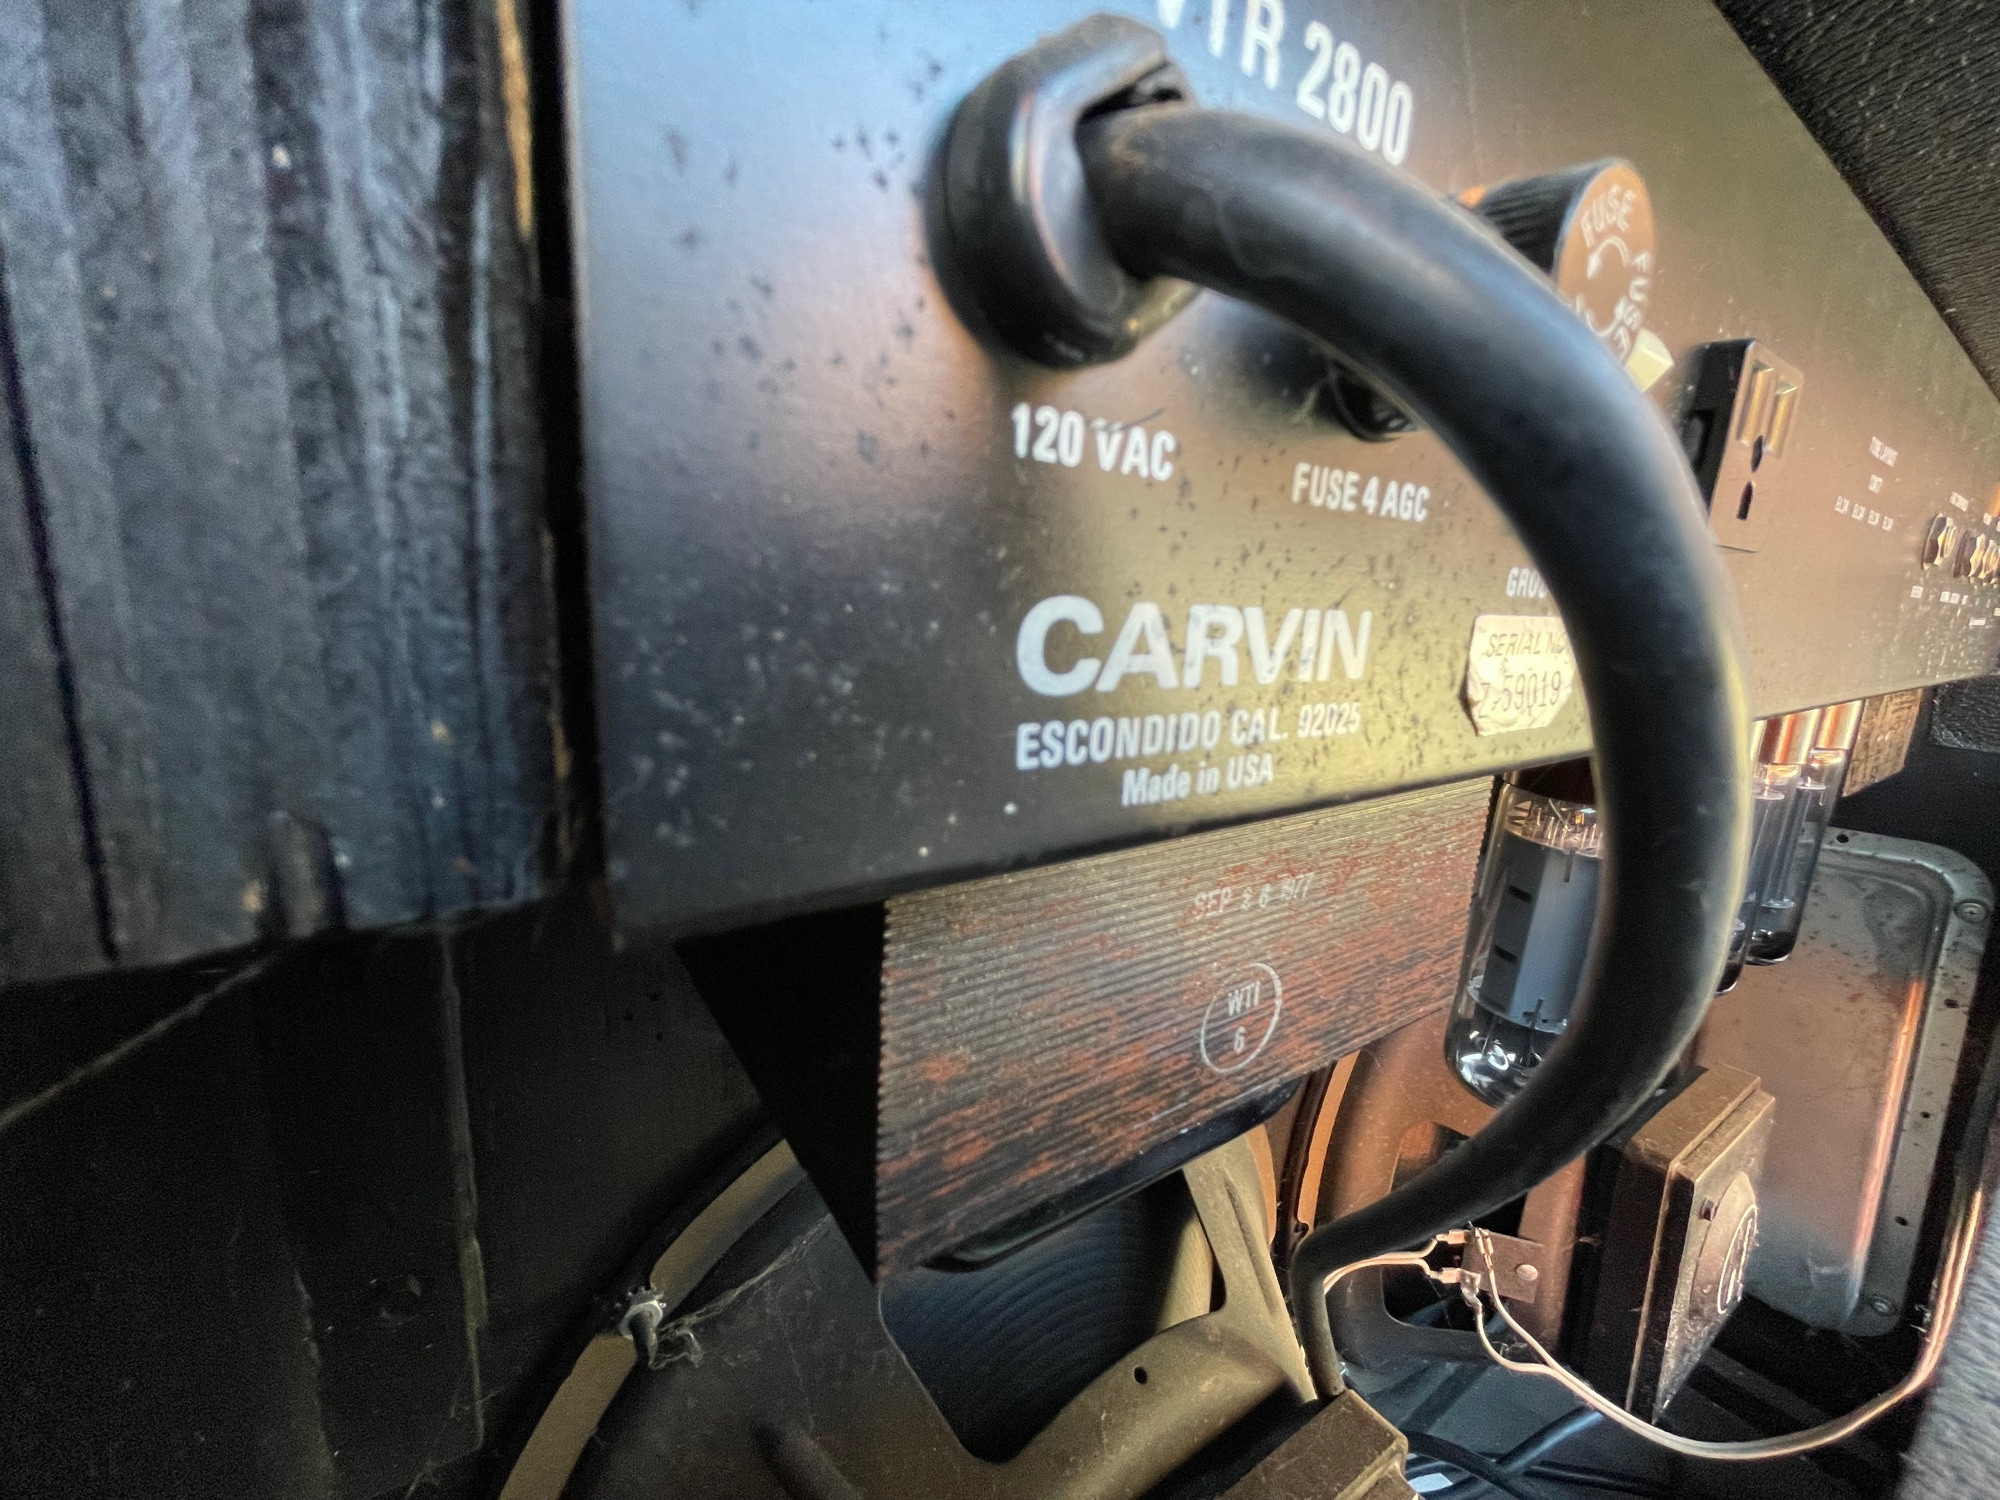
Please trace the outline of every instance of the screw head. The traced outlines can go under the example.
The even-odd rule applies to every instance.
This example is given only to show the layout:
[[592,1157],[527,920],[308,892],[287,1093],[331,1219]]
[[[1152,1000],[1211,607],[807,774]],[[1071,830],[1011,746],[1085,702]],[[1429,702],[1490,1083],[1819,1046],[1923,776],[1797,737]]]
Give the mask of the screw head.
[[1895,1311],[1895,1306],[1889,1299],[1879,1296],[1869,1299],[1869,1306],[1876,1313],[1880,1315],[1889,1315]]
[[1975,900],[1967,900],[1957,904],[1955,911],[1960,918],[1968,922],[1980,922],[1986,919],[1988,912],[1984,904]]

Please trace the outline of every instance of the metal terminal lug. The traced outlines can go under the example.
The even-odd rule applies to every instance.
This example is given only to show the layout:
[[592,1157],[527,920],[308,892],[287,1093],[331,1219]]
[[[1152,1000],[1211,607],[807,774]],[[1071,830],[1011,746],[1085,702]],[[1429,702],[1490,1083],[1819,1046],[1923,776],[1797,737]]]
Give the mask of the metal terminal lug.
[[1955,521],[1948,516],[1940,514],[1933,519],[1926,533],[1920,555],[1921,565],[1927,569],[1941,565],[1947,557],[1951,555],[1958,538],[1959,529]]
[[1952,571],[1953,577],[1968,578],[1973,576],[1984,549],[1982,538],[1975,534],[1964,533],[1954,553]]
[[1511,1302],[1530,1306],[1536,1301],[1540,1288],[1540,1266],[1546,1247],[1536,1242],[1482,1229],[1474,1231],[1465,1258],[1467,1273],[1476,1276],[1484,1286]]

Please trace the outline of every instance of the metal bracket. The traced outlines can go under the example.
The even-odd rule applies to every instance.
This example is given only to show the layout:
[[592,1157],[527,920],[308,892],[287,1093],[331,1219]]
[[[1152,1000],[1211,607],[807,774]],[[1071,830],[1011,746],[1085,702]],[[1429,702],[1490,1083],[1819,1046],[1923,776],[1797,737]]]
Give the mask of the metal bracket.
[[1483,1282],[1509,1301],[1529,1305],[1536,1302],[1547,1261],[1546,1247],[1535,1241],[1488,1231],[1468,1242],[1465,1257],[1468,1268],[1480,1272]]

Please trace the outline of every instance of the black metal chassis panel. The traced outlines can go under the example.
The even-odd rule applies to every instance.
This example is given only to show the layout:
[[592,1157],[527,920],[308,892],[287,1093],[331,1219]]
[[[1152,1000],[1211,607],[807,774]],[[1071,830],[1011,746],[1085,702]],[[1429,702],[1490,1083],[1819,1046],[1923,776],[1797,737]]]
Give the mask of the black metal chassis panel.
[[[1095,7],[1054,1],[974,9],[865,1],[686,10],[607,0],[569,15],[585,424],[612,886],[628,930],[710,928],[1215,824],[1555,758],[1587,747],[1585,715],[1574,694],[1547,727],[1480,736],[1460,699],[1475,616],[1551,614],[1502,518],[1428,435],[1368,446],[1326,415],[1324,355],[1285,326],[1209,295],[1118,364],[1055,374],[968,332],[933,261],[928,179],[955,102],[1007,55]],[[1662,250],[1648,322],[1677,360],[1653,394],[1678,420],[1697,347],[1724,338],[1761,338],[1806,376],[1790,450],[1759,486],[1759,550],[1726,553],[1749,641],[1751,707],[1759,714],[1980,673],[1994,661],[1994,594],[1918,567],[1923,528],[1959,494],[1975,527],[2000,475],[2000,419],[1993,397],[1896,255],[1718,13],[1697,2],[1611,9],[1547,0],[1504,7],[1293,3],[1273,49],[1245,43],[1244,13],[1192,5],[1125,6],[1163,29],[1203,103],[1265,112],[1331,132],[1298,102],[1337,87],[1340,45],[1411,90],[1406,169],[1449,193],[1615,153],[1649,182]],[[1063,594],[1090,601],[1104,623],[1094,634],[1059,622],[1047,640],[1051,671],[1107,658],[1137,604],[1156,604],[1183,669],[1191,606],[1261,607],[1272,637],[1292,609],[1344,610],[1352,647],[1326,681],[1258,683],[1243,644],[1237,681],[1165,688],[1157,671],[1044,697],[1016,669],[1017,634],[1032,605]],[[1094,722],[1193,713],[1196,746],[1091,760]],[[1084,423],[1078,463],[1036,461],[1041,406]],[[1353,511],[1311,504],[1314,469],[1356,474]],[[1133,768],[1189,773],[1186,796],[1134,801]],[[1039,728],[1052,721],[1064,755],[1046,767]]]

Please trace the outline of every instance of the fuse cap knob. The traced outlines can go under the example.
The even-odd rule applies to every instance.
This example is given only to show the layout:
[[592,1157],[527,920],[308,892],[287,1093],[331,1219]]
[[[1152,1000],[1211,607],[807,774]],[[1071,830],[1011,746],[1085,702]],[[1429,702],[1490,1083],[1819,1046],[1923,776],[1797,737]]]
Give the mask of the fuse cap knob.
[[[1614,158],[1467,191],[1459,198],[1550,279],[1561,297],[1627,369],[1642,390],[1650,388],[1674,362],[1665,344],[1643,326],[1655,271],[1655,230],[1649,196],[1642,178],[1628,162]],[[1330,388],[1334,410],[1351,432],[1377,442],[1411,430],[1415,424],[1387,397],[1354,374],[1336,369]]]
[[1550,277],[1562,297],[1624,364],[1632,359],[1642,336],[1656,265],[1655,225],[1648,192],[1640,175],[1628,162],[1613,158],[1472,191],[1463,199],[1518,251]]

